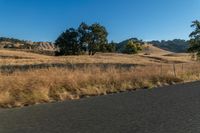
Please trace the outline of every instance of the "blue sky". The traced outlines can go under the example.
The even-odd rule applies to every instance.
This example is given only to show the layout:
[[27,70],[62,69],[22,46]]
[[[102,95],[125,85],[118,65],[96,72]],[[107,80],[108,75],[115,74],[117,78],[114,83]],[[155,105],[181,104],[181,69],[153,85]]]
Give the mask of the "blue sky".
[[83,21],[89,24],[96,22],[100,23],[106,27],[109,33],[109,39],[118,42],[131,37],[137,37],[144,40],[156,40],[180,38],[184,39],[188,39],[188,35],[191,31],[190,25],[192,20],[200,19],[200,0],[0,0],[0,11],[1,15],[0,24],[0,36],[11,37],[28,40],[37,41],[54,41],[61,32],[70,27],[76,27]]

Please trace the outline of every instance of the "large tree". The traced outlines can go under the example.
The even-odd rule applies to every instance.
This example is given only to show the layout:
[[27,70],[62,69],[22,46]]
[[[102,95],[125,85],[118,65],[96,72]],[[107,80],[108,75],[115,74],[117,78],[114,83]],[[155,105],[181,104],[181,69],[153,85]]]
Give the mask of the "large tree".
[[83,47],[84,51],[86,52],[88,45],[89,39],[90,41],[89,34],[90,31],[89,30],[89,25],[85,24],[87,23],[82,22],[79,26],[78,28],[79,38],[80,43]]
[[190,43],[189,52],[197,53],[196,54],[199,58],[200,56],[200,23],[197,19],[196,21],[193,21],[191,27],[195,28],[194,29],[194,31],[189,35],[190,39]]
[[100,25],[101,24],[96,23],[94,24],[92,24],[89,28],[89,34],[88,45],[89,55],[94,55],[98,50],[100,45],[105,44],[106,44],[108,43],[107,39],[108,33],[105,27]]
[[55,43],[56,45],[60,49],[59,53],[61,54],[59,55],[78,55],[88,50],[89,55],[94,55],[99,49],[101,45],[108,44],[107,38],[108,34],[105,27],[97,23],[91,24],[93,25],[88,25],[85,23],[81,23],[77,30],[72,28],[71,28],[67,30],[59,36]]
[[69,29],[68,29],[60,35],[56,41],[55,40],[55,44],[59,49],[59,55],[79,55],[81,53],[82,49],[82,45],[79,40],[79,34],[76,29],[71,28]]

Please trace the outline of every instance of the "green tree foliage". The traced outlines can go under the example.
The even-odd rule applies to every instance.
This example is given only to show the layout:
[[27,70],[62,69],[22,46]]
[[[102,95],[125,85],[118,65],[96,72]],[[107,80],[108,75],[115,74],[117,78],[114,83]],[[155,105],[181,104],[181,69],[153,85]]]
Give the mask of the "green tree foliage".
[[131,54],[136,54],[140,51],[142,50],[142,45],[139,43],[135,41],[130,40],[125,46],[124,53]]
[[125,47],[129,41],[133,41],[134,43],[138,43],[142,45],[145,43],[141,40],[137,38],[131,38],[126,40],[125,40],[121,42],[116,45],[116,51],[120,53],[124,53],[126,51],[125,48]]
[[110,41],[112,42],[108,44],[110,45],[107,45],[107,51],[110,52],[116,52],[116,49],[117,43],[113,42],[115,41]]
[[191,27],[195,28],[194,29],[194,31],[189,35],[190,39],[190,40],[189,43],[190,41],[190,46],[188,50],[189,52],[196,53],[197,57],[200,58],[200,23],[197,19],[196,21],[193,21]]
[[58,46],[60,50],[59,53],[61,55],[77,55],[81,54],[82,48],[82,46],[80,42],[79,41],[79,33],[77,32],[78,31],[72,28],[71,28],[67,30],[61,34],[55,42],[56,46]]
[[[57,45],[60,49],[59,54],[62,55],[78,55],[88,50],[89,55],[93,55],[98,51],[102,52],[103,50],[104,52],[104,46],[105,44],[107,48],[108,41],[107,40],[108,33],[105,27],[97,23],[95,23],[91,25],[90,26],[85,23],[81,23],[77,30],[72,28],[61,34],[56,41],[56,47]],[[101,46],[101,50],[100,48]]]
[[100,25],[101,24],[94,23],[96,24],[92,24],[89,28],[90,33],[89,36],[89,40],[88,45],[89,55],[94,55],[98,50],[101,44],[102,45],[106,44],[108,43],[107,39],[108,33],[105,27]]
[[97,51],[102,52],[110,52],[111,53],[116,52],[116,47],[117,43],[114,43],[113,41],[110,43],[106,43],[99,45],[99,50]]
[[87,23],[82,22],[79,26],[78,28],[79,38],[80,43],[82,46],[84,52],[88,51],[87,50],[88,44],[90,41],[90,36],[89,25],[85,24]]

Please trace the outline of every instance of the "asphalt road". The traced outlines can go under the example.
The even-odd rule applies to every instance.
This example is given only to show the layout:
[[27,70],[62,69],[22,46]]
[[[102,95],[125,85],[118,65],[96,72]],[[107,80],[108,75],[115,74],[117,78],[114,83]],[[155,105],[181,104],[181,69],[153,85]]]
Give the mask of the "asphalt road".
[[0,109],[0,133],[200,133],[200,82],[195,82],[186,84],[160,88],[151,90],[144,90],[133,92],[127,92],[118,94],[114,94],[106,96],[95,97],[87,98],[79,100],[62,102],[58,103],[39,105],[29,107],[13,109]]

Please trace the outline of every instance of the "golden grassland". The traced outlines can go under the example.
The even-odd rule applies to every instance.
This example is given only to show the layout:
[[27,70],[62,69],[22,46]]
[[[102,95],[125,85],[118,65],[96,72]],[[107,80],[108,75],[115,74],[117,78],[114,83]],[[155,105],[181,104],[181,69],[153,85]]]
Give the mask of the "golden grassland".
[[[0,50],[0,66],[24,65],[39,64],[44,63],[48,64],[55,63],[61,63],[65,64],[68,63],[77,65],[81,63],[92,64],[88,66],[80,66],[82,67],[72,69],[67,67],[52,67],[40,69],[31,69],[24,71],[19,71],[17,70],[11,73],[6,73],[2,71],[0,74],[0,107],[18,107],[42,103],[66,100],[69,99],[78,99],[83,97],[101,95],[112,93],[116,93],[129,90],[133,90],[145,88],[147,89],[159,86],[198,80],[200,79],[200,64],[193,62],[188,54],[178,54],[166,52],[161,52],[157,49],[159,51],[153,52],[149,55],[142,53],[136,55],[114,54],[98,54],[91,57],[86,55],[78,56],[56,57],[42,55],[30,53],[6,50]],[[97,63],[100,64],[108,64],[106,67],[93,65]],[[124,64],[131,65],[129,66],[124,66]]]
[[157,50],[159,49],[152,48],[151,53],[151,55],[145,55],[141,53],[137,55],[115,54],[110,53],[104,54],[100,54],[98,53],[94,56],[83,55],[79,56],[71,56],[59,57],[49,56],[31,53],[25,52],[6,50],[0,50],[0,65],[22,65],[43,64],[47,64],[64,63],[62,64],[69,63],[73,64],[84,63],[107,63],[112,64],[110,63],[127,64],[136,64],[140,65],[149,64],[153,64],[168,63],[166,64],[173,63],[187,63],[191,62],[191,57],[187,54],[175,54]]

